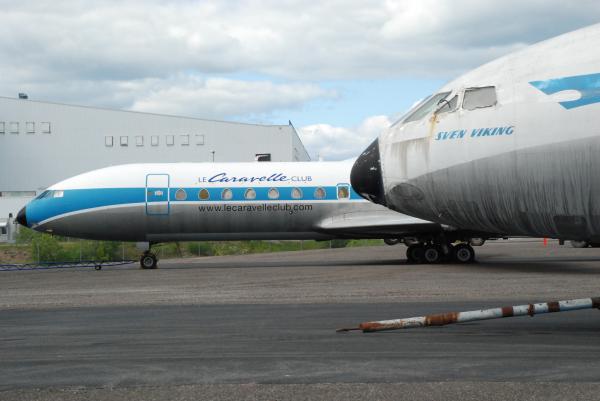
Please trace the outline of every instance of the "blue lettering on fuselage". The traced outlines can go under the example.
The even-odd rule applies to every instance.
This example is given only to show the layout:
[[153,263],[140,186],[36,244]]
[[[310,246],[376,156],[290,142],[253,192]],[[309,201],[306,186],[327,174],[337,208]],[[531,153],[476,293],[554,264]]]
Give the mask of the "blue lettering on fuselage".
[[288,176],[282,173],[274,173],[270,175],[258,176],[229,176],[226,172],[222,172],[209,177],[200,177],[198,181],[202,183],[246,183],[269,182],[275,183],[288,182],[308,182],[312,181],[312,176]]
[[499,127],[491,127],[475,128],[470,130],[470,135],[466,137],[467,131],[466,129],[450,131],[441,131],[437,133],[434,139],[437,141],[450,140],[458,140],[470,137],[470,138],[474,138],[494,136],[511,136],[514,132],[514,126],[503,126]]

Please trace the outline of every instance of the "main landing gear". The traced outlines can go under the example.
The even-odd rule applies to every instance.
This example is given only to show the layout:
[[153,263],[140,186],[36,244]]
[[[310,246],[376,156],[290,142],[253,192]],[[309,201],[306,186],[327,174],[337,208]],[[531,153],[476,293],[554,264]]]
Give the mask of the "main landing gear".
[[419,243],[408,246],[406,253],[408,262],[417,264],[424,263],[430,264],[439,263],[445,261],[451,261],[461,263],[470,263],[474,261],[475,257],[475,250],[468,244],[464,243],[460,243],[456,245],[448,244],[441,245],[439,244],[425,244]]
[[144,252],[141,256],[140,261],[140,267],[143,269],[156,269],[157,267],[157,260],[158,262],[156,255],[148,250]]

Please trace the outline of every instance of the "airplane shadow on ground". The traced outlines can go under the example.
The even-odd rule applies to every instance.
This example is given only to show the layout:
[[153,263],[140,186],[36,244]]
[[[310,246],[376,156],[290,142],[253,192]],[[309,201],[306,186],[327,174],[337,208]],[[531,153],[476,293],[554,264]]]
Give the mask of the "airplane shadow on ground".
[[500,259],[482,257],[474,263],[461,265],[457,264],[448,265],[446,264],[426,265],[408,263],[406,259],[365,260],[338,260],[334,261],[320,260],[290,261],[235,261],[223,262],[219,261],[209,262],[202,261],[199,263],[192,261],[183,264],[163,265],[165,269],[185,269],[196,268],[205,269],[224,268],[228,269],[261,268],[326,267],[362,266],[366,268],[376,266],[396,266],[400,268],[408,266],[413,267],[434,268],[453,267],[459,266],[463,268],[475,271],[480,270],[490,270],[509,271],[516,273],[541,273],[546,272],[550,273],[596,275],[600,275],[600,264],[596,266],[581,266],[580,262],[600,262],[600,257],[570,257],[548,258],[512,258],[504,260]]

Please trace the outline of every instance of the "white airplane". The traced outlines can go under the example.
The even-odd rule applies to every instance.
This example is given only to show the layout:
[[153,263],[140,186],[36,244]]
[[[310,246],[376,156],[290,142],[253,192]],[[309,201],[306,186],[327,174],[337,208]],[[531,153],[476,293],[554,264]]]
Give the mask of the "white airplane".
[[423,101],[380,135],[356,161],[351,174],[351,182],[355,190],[364,197],[399,212],[445,225],[506,236],[532,236],[598,243],[600,239],[600,85],[600,24],[542,42],[484,65],[454,80]]
[[[245,163],[203,163],[135,164],[110,167],[90,172],[68,179],[50,187],[19,212],[17,219],[19,223],[39,231],[70,237],[103,240],[133,241],[149,243],[140,261],[142,268],[156,268],[156,256],[150,252],[150,244],[173,241],[267,239],[306,239],[325,240],[335,238],[384,238],[388,244],[413,241],[417,238],[445,235],[454,240],[469,241],[476,233],[457,230],[445,232],[440,225],[394,212],[386,208],[366,201],[351,189],[349,178],[352,161],[341,162]],[[419,255],[418,261],[437,262],[442,255]],[[458,262],[470,262],[472,258],[458,251]],[[468,244],[457,246],[456,251],[472,249]]]

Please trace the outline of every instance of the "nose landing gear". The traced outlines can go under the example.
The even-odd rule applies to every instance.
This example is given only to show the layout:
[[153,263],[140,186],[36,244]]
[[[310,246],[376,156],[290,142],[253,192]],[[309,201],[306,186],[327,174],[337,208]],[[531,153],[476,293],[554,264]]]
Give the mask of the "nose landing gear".
[[149,251],[145,251],[142,255],[140,259],[140,267],[143,269],[156,269],[157,267],[157,260],[158,262],[156,255],[152,253]]

